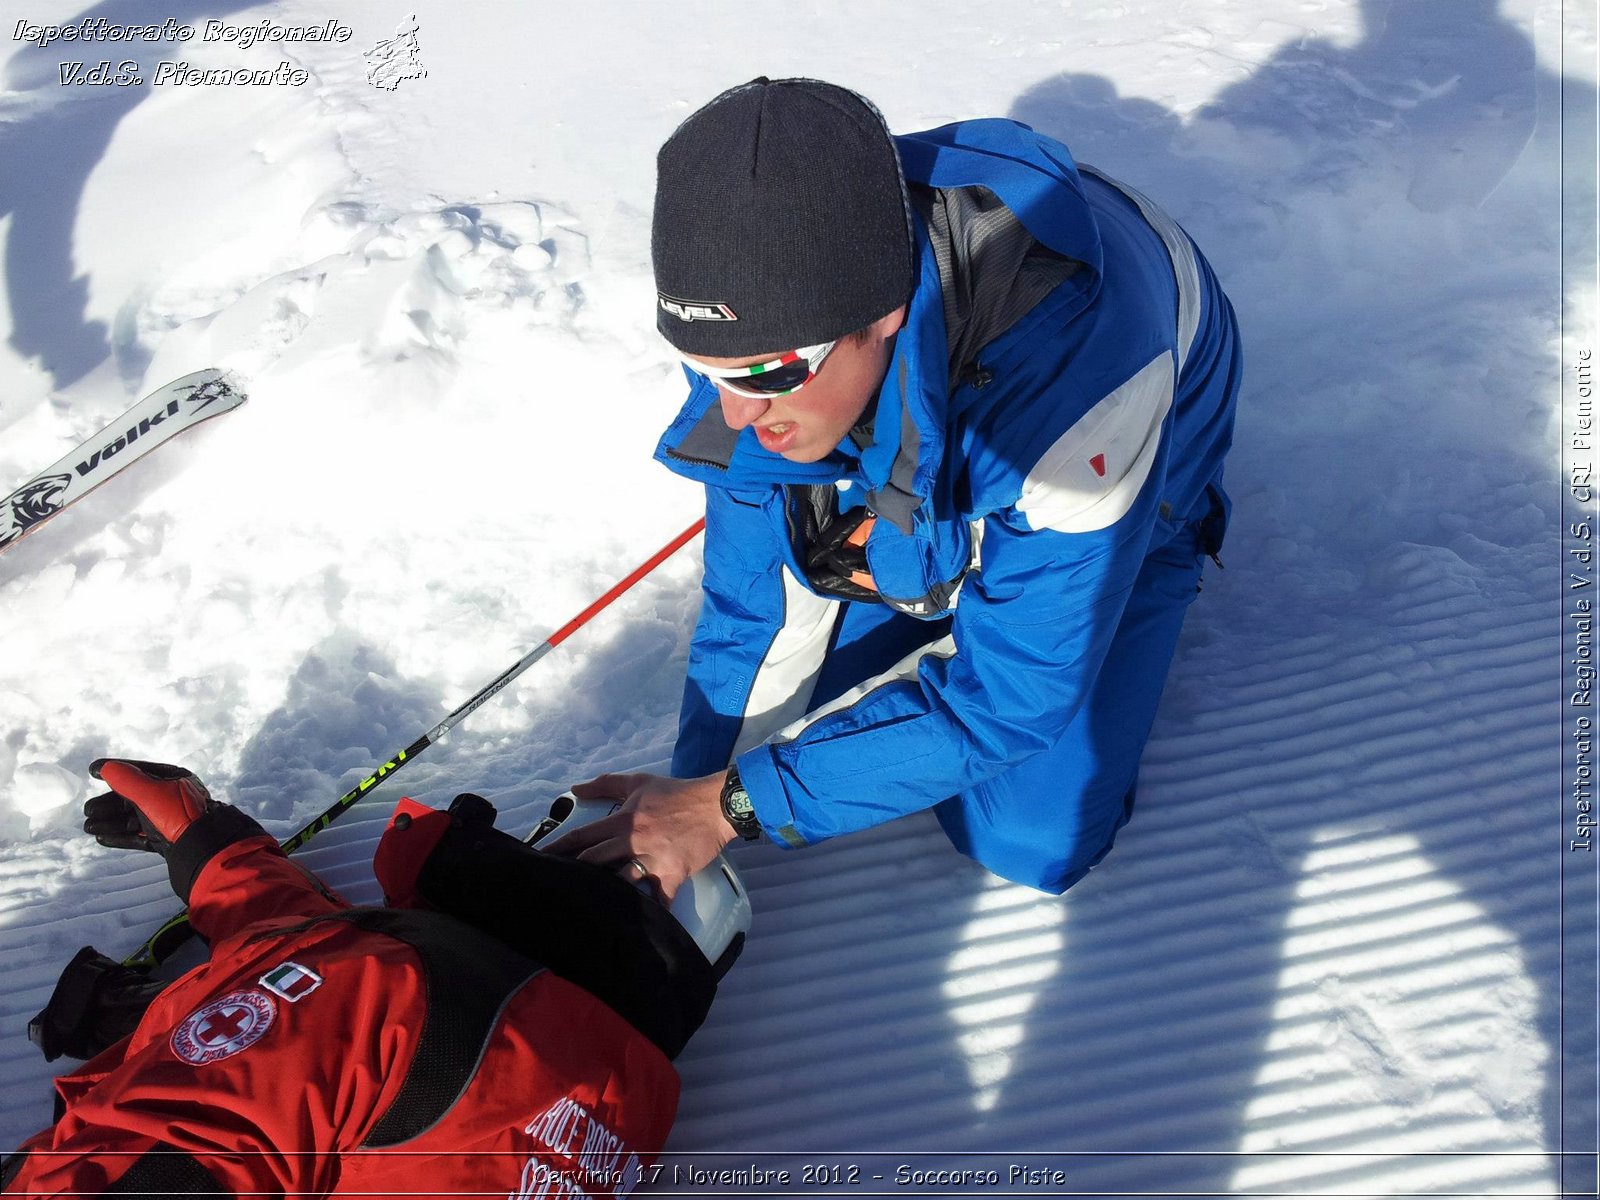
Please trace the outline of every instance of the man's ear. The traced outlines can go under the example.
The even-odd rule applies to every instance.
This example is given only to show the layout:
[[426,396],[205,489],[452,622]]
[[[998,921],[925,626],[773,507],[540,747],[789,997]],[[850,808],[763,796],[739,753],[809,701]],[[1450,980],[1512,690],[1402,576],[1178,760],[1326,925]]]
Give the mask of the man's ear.
[[903,304],[897,308],[876,321],[871,327],[874,340],[886,340],[895,335],[903,327],[907,311],[907,305]]

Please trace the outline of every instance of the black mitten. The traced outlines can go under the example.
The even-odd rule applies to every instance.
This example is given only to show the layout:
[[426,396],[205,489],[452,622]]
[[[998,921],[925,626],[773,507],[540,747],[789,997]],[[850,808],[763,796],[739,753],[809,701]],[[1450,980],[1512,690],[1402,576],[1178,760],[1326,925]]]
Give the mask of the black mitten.
[[29,1022],[28,1035],[50,1062],[63,1055],[88,1060],[131,1033],[165,983],[151,978],[145,970],[127,967],[85,945],[63,971],[46,1007]]

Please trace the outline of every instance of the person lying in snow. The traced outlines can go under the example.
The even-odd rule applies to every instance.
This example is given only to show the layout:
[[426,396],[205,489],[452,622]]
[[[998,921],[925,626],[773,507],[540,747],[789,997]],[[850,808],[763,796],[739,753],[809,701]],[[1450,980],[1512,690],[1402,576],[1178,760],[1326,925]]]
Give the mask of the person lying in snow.
[[[45,1054],[94,1054],[81,1070],[56,1080],[57,1120],[4,1163],[4,1191],[29,1196],[168,1194],[332,1196],[362,1194],[627,1195],[648,1172],[674,1118],[680,1082],[671,1063],[704,1019],[720,977],[740,949],[749,907],[735,876],[720,862],[688,931],[661,902],[606,869],[548,855],[494,827],[495,809],[479,796],[460,795],[445,813],[402,799],[380,841],[373,863],[387,906],[353,908],[286,855],[254,819],[212,797],[191,771],[165,764],[105,758],[90,768],[112,791],[87,801],[85,829],[106,845],[149,849],[164,855],[173,887],[211,948],[210,960],[168,985],[128,985],[129,973],[85,948],[36,1022]],[[110,1045],[93,1015],[96,990],[137,1027]]]

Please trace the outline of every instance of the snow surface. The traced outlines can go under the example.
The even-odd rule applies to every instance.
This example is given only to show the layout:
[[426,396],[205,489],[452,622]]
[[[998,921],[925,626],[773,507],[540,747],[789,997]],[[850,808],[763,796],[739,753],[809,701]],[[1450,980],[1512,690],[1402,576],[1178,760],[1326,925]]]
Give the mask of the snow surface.
[[[672,1146],[703,1163],[788,1163],[1003,1167],[1024,1151],[1061,1151],[1072,1183],[1019,1194],[1554,1195],[1562,1133],[1593,1126],[1593,1095],[1563,1094],[1559,1026],[1594,1018],[1561,1002],[1561,364],[1594,339],[1595,277],[1561,266],[1594,261],[1593,227],[1577,191],[1563,223],[1560,167],[1593,156],[1595,9],[1551,0],[1169,0],[884,4],[416,4],[425,77],[371,88],[361,56],[409,11],[396,4],[29,2],[9,19],[348,22],[346,45],[160,45],[71,52],[12,44],[0,85],[0,208],[7,345],[0,349],[0,486],[29,477],[161,382],[211,364],[251,376],[249,404],[175,442],[0,558],[0,960],[0,1144],[14,1144],[47,1121],[50,1072],[22,1033],[78,945],[128,952],[173,908],[159,863],[97,848],[75,829],[88,760],[107,753],[181,761],[286,836],[698,516],[699,493],[648,460],[681,386],[653,325],[647,230],[656,146],[713,93],[755,75],[809,74],[860,88],[900,131],[981,115],[1018,116],[1155,197],[1197,236],[1235,300],[1249,368],[1229,475],[1237,513],[1224,558],[1192,612],[1147,758],[1138,814],[1103,867],[1061,901],[999,883],[953,853],[927,818],[795,854],[760,846],[736,855],[757,909],[753,940],[682,1066],[686,1090]],[[480,790],[519,823],[564,785],[612,767],[666,764],[698,588],[695,550],[682,553],[309,847],[303,858],[354,900],[375,899],[368,858],[393,799]],[[304,87],[60,87],[59,62],[103,57],[306,68]]]

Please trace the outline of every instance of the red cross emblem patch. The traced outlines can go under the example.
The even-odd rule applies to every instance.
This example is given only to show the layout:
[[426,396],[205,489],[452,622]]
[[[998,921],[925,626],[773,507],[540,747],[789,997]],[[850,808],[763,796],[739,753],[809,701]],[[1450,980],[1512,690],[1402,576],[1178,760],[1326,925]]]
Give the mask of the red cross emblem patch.
[[259,992],[245,991],[230,994],[199,1009],[179,1025],[171,1036],[171,1048],[178,1058],[192,1065],[200,1065],[229,1057],[251,1046],[267,1033],[274,1021],[275,1008],[271,998]]

